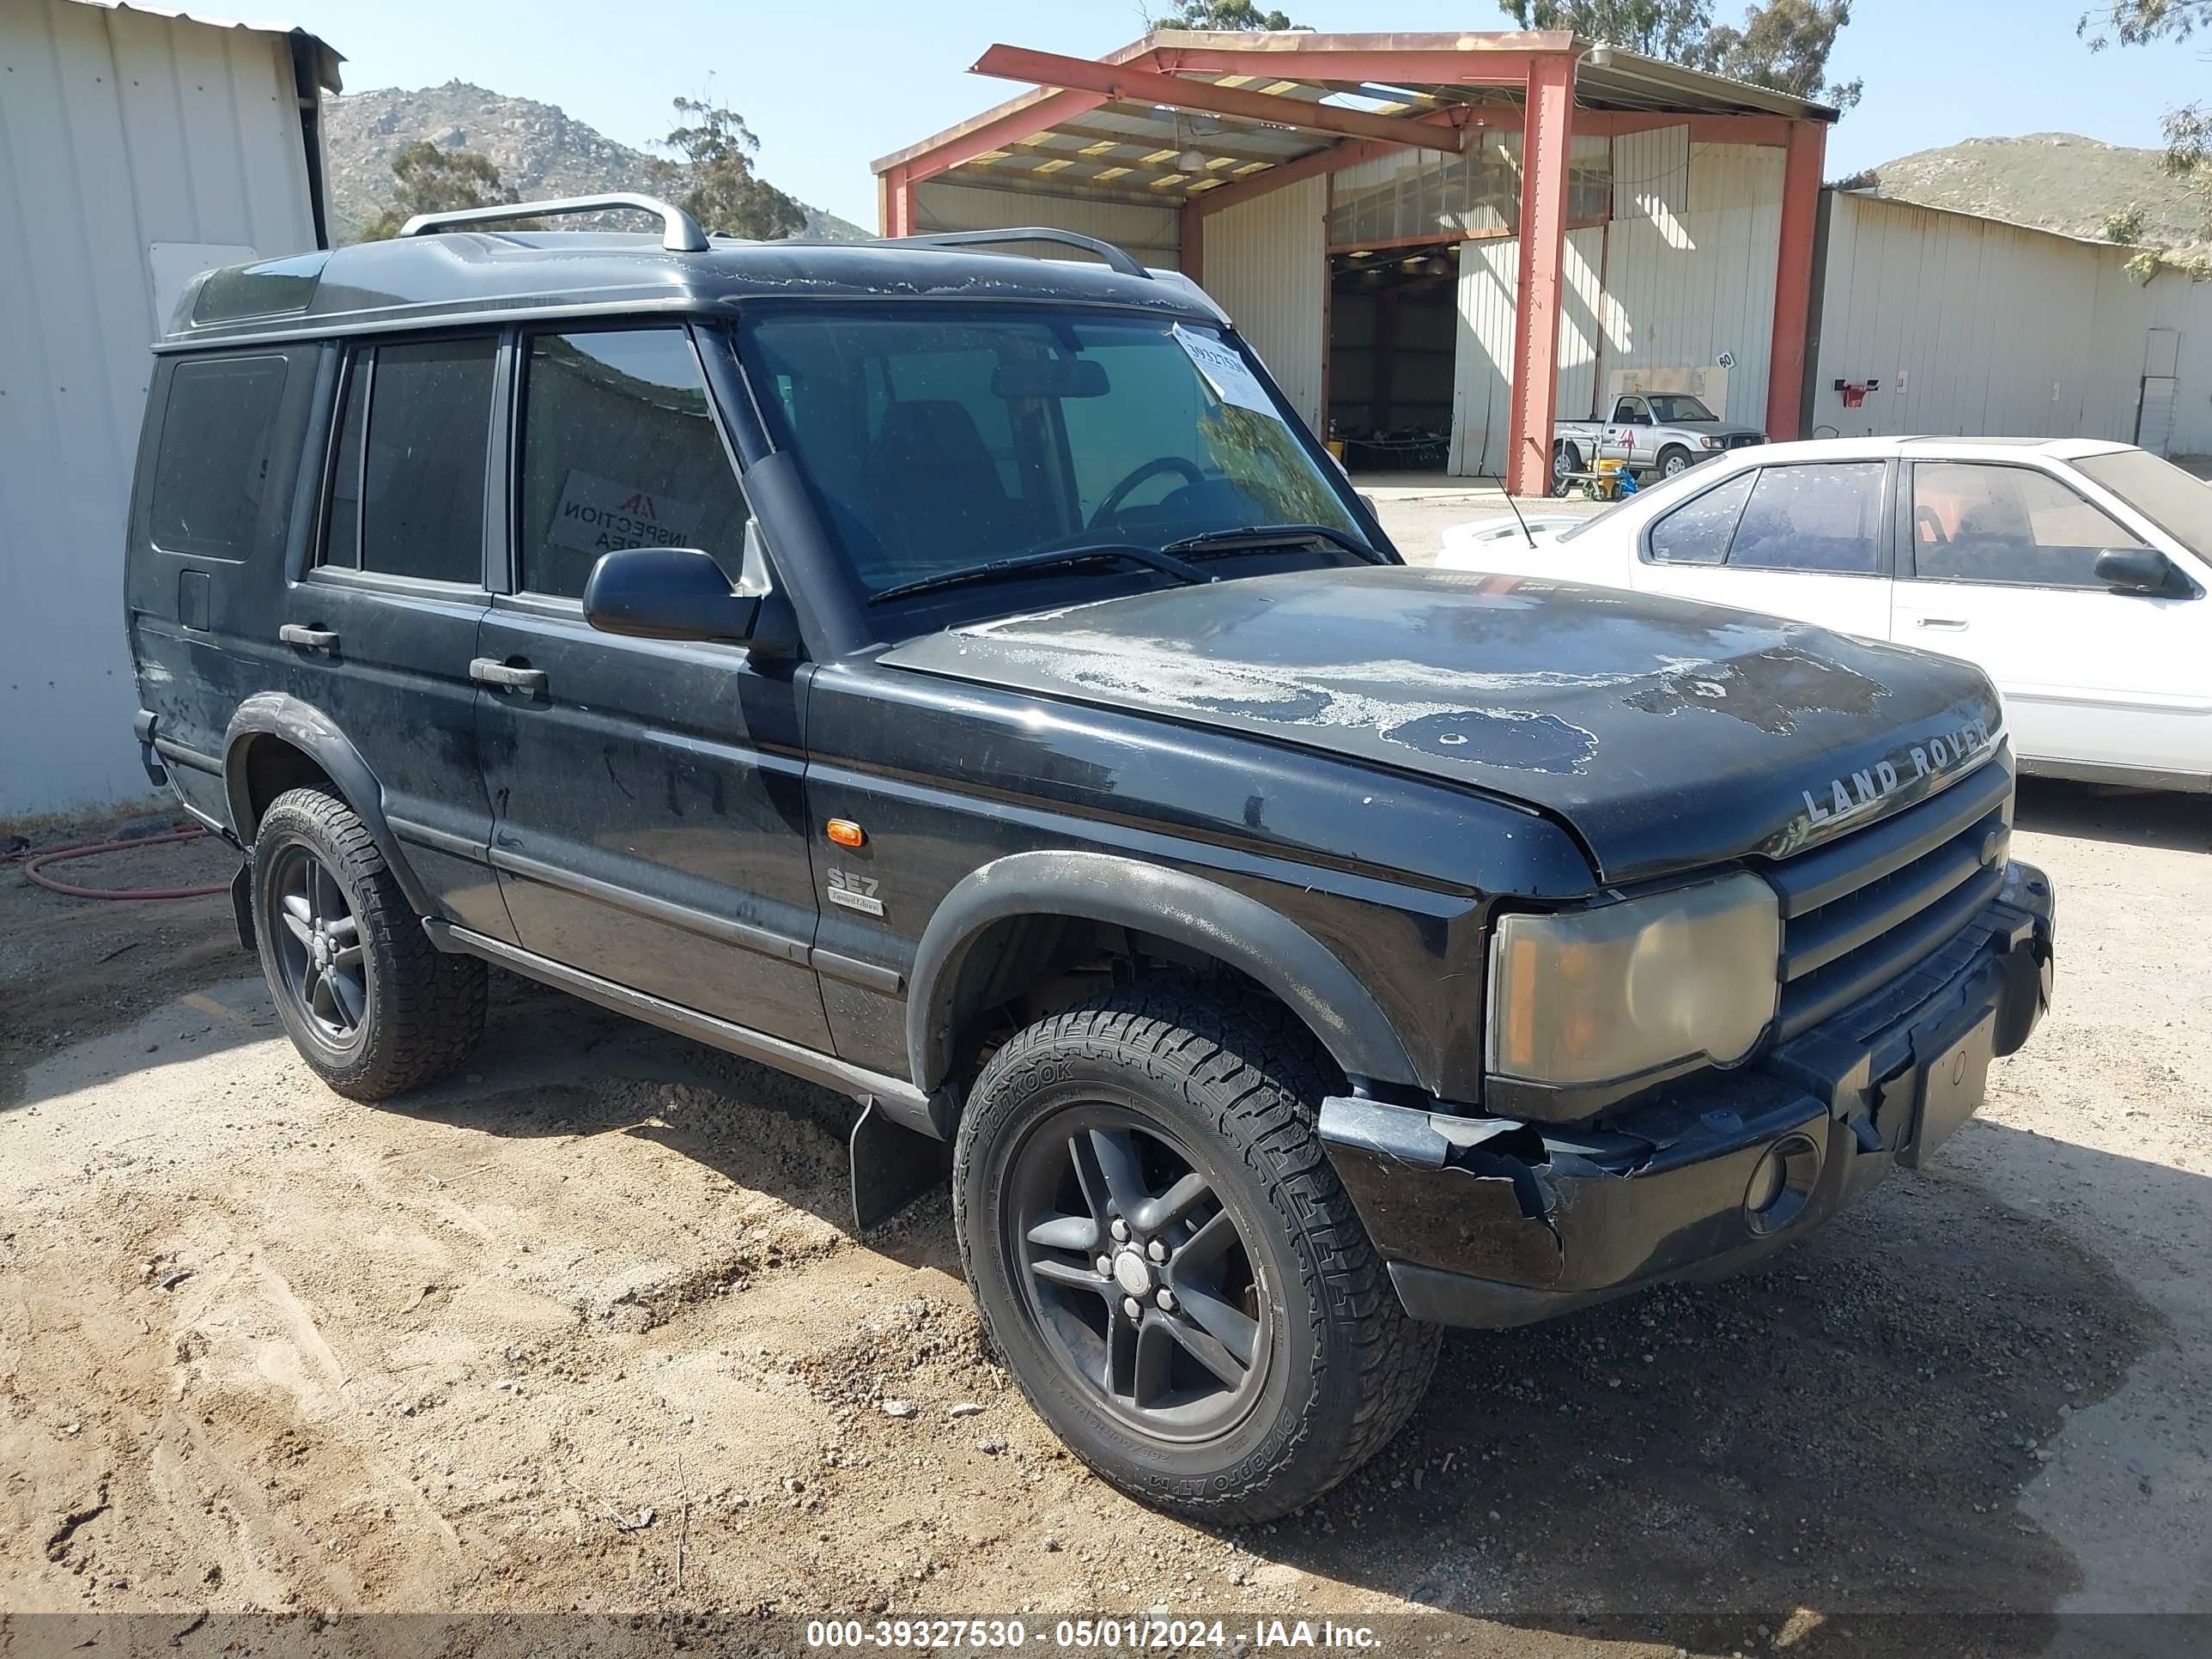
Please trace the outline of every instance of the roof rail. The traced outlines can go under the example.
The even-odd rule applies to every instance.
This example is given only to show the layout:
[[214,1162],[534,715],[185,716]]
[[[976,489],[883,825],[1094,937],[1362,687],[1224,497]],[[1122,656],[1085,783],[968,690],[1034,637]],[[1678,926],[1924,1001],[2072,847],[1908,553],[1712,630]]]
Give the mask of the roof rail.
[[667,251],[693,252],[708,251],[710,241],[696,219],[682,209],[655,198],[635,192],[612,192],[597,195],[505,204],[412,216],[398,233],[402,238],[435,233],[447,228],[493,223],[520,218],[572,215],[627,208],[651,213],[660,218],[664,228],[661,245]]
[[1150,277],[1147,270],[1130,254],[1115,245],[1080,234],[1051,227],[1030,226],[939,233],[872,239],[880,243],[933,247],[1046,242],[1077,248],[1095,254],[1114,270],[1128,276]]

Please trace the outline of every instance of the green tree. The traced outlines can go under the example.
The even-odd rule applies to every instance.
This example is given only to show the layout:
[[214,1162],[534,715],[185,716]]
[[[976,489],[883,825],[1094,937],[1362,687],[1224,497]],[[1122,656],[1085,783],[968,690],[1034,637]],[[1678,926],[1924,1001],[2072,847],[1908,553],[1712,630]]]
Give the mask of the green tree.
[[1644,55],[1702,68],[1706,38],[1712,29],[1710,0],[1500,0],[1500,7],[1523,29],[1570,31],[1588,40],[1620,46]]
[[1710,0],[1499,0],[1500,8],[1522,28],[1570,30],[1583,37],[1847,110],[1861,100],[1863,81],[1827,82],[1825,71],[1838,36],[1850,20],[1850,0],[1773,0],[1747,8],[1741,26],[1713,23]]
[[1148,16],[1151,27],[1185,30],[1227,32],[1285,31],[1304,28],[1279,10],[1261,10],[1249,0],[1179,0],[1165,10]]
[[393,160],[393,203],[362,228],[359,240],[386,240],[396,236],[407,219],[416,215],[514,203],[518,198],[503,182],[499,167],[488,156],[465,149],[446,149],[428,140],[413,140],[402,147]]
[[769,240],[789,236],[805,228],[806,213],[799,202],[759,178],[752,164],[759,143],[738,112],[702,99],[678,97],[672,106],[684,122],[668,134],[664,145],[679,158],[672,167],[676,187],[684,192],[678,203],[708,229],[751,240]]
[[2145,214],[2140,204],[2130,204],[2128,207],[2108,215],[2104,221],[2103,232],[2106,240],[2117,244],[2133,245],[2140,240],[2145,226]]
[[[2080,16],[2076,29],[2094,53],[2113,45],[2136,46],[2186,40],[2201,27],[2212,27],[2212,0],[2116,0]],[[2203,234],[2212,238],[2212,117],[2200,101],[2168,111],[2162,121],[2166,146],[2161,166],[2169,175],[2186,181],[2207,206]],[[2185,270],[2194,281],[2212,277],[2212,261],[2196,256],[2164,261]],[[2144,282],[2155,274],[2162,257],[2148,250],[2129,264],[2129,270]],[[2106,221],[2106,234],[2116,241],[2133,239],[2112,236],[2114,222],[2125,216],[2118,213]],[[2141,216],[2135,216],[2139,234]]]

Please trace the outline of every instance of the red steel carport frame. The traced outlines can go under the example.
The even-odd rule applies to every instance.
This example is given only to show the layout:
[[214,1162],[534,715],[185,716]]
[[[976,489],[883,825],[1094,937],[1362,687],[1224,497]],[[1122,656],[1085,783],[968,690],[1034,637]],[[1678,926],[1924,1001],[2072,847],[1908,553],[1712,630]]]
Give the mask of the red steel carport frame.
[[[1036,88],[940,134],[876,161],[882,234],[914,234],[915,185],[1118,100],[1267,124],[1313,135],[1322,147],[1239,179],[1182,198],[1182,262],[1195,278],[1202,272],[1206,221],[1218,212],[1306,179],[1329,174],[1401,147],[1458,152],[1474,127],[1521,123],[1523,162],[1507,489],[1518,495],[1547,491],[1555,409],[1571,138],[1577,134],[1608,136],[1686,125],[1697,141],[1780,147],[1786,156],[1765,416],[1770,438],[1799,436],[1816,211],[1829,111],[1800,103],[1798,114],[1756,112],[1758,101],[1791,103],[1710,76],[1693,76],[1700,84],[1741,94],[1753,112],[1577,107],[1577,76],[1583,65],[1611,70],[1617,58],[1680,80],[1694,76],[1553,31],[1455,34],[1209,33],[1159,30],[1097,61],[995,44],[970,72],[1032,83]],[[1246,89],[1245,82],[1277,76],[1296,82],[1485,88],[1518,94],[1520,106],[1449,103],[1417,113],[1382,114]],[[1210,75],[1237,78],[1234,86],[1183,77]]]

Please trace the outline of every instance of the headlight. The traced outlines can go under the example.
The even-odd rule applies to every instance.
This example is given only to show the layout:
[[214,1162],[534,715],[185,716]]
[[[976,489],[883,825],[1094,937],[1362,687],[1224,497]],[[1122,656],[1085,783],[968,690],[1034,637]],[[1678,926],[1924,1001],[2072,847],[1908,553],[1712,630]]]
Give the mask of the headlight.
[[1522,1080],[1559,1085],[1595,1084],[1633,1077],[1686,1059],[1729,1065],[1746,1058],[1775,1014],[1782,926],[1775,891],[1756,876],[1741,873],[1688,888],[1568,914],[1506,915],[1497,924],[1490,962],[1488,1060],[1492,1073]]
[[1701,435],[1699,441],[1701,447],[1707,449],[1717,449],[1723,447],[1723,441],[1711,436]]

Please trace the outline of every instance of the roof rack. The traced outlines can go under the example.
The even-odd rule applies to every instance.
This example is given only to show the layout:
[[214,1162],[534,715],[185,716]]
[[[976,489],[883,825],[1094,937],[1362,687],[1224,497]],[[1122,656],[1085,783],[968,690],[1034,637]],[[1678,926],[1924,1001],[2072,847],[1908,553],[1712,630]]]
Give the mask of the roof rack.
[[951,232],[872,239],[877,243],[912,246],[937,247],[1045,242],[1077,248],[1094,254],[1121,275],[1148,278],[1151,273],[1127,252],[1111,243],[1067,230],[1040,225]]
[[612,192],[597,195],[490,206],[412,216],[398,233],[402,238],[435,233],[447,228],[493,223],[520,218],[547,217],[632,208],[658,216],[663,223],[662,247],[672,252],[694,252],[708,251],[710,240],[696,219],[683,209],[652,197],[635,192]]

